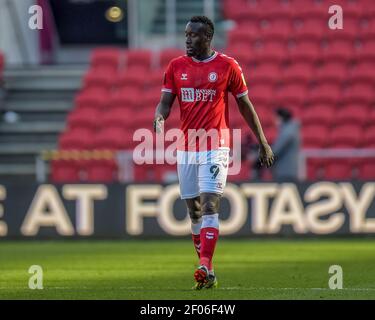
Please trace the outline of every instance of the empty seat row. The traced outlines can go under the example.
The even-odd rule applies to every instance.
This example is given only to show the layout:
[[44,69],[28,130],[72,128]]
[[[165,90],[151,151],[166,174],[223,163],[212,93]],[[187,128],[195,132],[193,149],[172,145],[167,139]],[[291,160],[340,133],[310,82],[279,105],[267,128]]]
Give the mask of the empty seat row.
[[184,54],[184,51],[173,48],[167,48],[159,52],[154,53],[150,50],[142,49],[122,50],[118,48],[99,48],[92,51],[90,66],[94,69],[100,69],[102,68],[115,71],[119,69],[126,69],[135,68],[139,70],[147,71],[153,67],[165,68],[171,59]]
[[358,44],[354,42],[345,40],[336,40],[326,43],[322,43],[311,40],[303,40],[299,42],[286,42],[273,40],[271,41],[255,41],[257,42],[243,41],[237,42],[229,46],[225,51],[228,55],[233,57],[240,62],[241,65],[250,65],[255,62],[276,62],[280,63],[293,62],[308,62],[312,63],[319,62],[335,62],[339,61],[343,63],[364,62],[373,62],[375,57],[375,41],[373,40]]
[[359,0],[355,1],[349,0],[334,1],[320,0],[290,0],[286,1],[282,0],[225,0],[223,4],[224,13],[226,17],[240,22],[249,20],[262,19],[267,19],[271,20],[281,16],[291,19],[303,19],[307,17],[329,17],[328,12],[328,8],[333,5],[340,5],[344,11],[346,16],[352,18],[370,18],[375,16],[375,10],[373,7],[373,2],[370,0]]
[[[118,181],[119,169],[115,161],[111,160],[89,160],[83,163],[78,161],[52,160],[51,165],[52,169],[51,180],[56,183],[75,182],[83,181],[90,182],[105,182],[109,183]],[[351,160],[339,158],[326,160],[311,158],[307,160],[307,180],[325,179],[330,180],[350,180],[354,179],[369,180],[375,179],[375,163],[372,158],[366,159],[355,159]],[[164,182],[173,179],[177,181],[175,165],[170,165],[151,164],[147,165],[134,165],[132,172],[134,181],[139,182]],[[245,181],[250,179],[251,163],[248,160],[242,161],[240,173],[234,176],[228,176],[228,182]]]

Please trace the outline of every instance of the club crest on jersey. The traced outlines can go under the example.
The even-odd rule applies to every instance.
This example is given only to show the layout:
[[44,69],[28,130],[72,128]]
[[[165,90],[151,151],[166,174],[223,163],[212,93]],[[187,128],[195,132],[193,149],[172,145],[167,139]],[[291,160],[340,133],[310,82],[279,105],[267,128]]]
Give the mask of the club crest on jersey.
[[218,76],[216,72],[210,72],[208,76],[209,81],[211,82],[215,82],[217,80]]
[[186,73],[182,73],[181,76],[181,80],[188,80],[187,75]]

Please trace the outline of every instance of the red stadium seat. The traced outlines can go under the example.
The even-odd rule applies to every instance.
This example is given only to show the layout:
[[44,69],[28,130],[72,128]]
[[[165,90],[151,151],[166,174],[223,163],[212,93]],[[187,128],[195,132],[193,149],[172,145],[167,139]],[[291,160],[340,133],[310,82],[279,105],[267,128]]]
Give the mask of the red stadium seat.
[[173,181],[173,182],[177,181],[177,172],[176,165],[170,165],[166,163],[164,164],[159,164],[154,163],[150,164],[134,165],[134,173],[135,181],[144,182],[146,181],[156,183],[170,182]]
[[358,103],[369,104],[374,102],[375,96],[373,85],[368,83],[358,83],[360,84],[355,84],[350,86],[346,89],[344,93],[343,100],[347,103],[349,102],[354,103]]
[[327,31],[327,20],[319,18],[318,19],[314,18],[309,18],[305,19],[298,24],[295,24],[295,28],[291,36],[298,42],[305,41],[305,40],[317,42],[321,40]]
[[110,160],[102,159],[98,160],[95,159],[88,161],[86,166],[87,176],[87,182],[100,182],[109,183],[113,182],[117,180],[117,165],[115,160]]
[[[290,19],[288,19],[283,15],[281,15],[279,11],[279,13],[278,17],[282,16],[284,18],[280,19],[281,18],[275,19],[270,19],[269,21],[262,23],[261,27],[262,26],[260,34],[263,40],[266,41],[272,40],[281,41],[285,41],[290,37],[292,28],[291,24]],[[265,12],[270,13],[270,8]]]
[[351,39],[349,40],[333,40],[329,41],[327,46],[323,49],[322,53],[325,61],[336,61],[334,62],[340,61],[347,62],[354,59],[354,43]]
[[270,103],[273,93],[273,86],[269,84],[254,84],[253,86],[249,87],[249,95],[250,99],[254,102],[256,106],[258,105],[262,107],[266,106]]
[[357,39],[360,35],[359,30],[359,22],[357,18],[350,18],[347,14],[346,8],[344,8],[344,12],[343,29],[327,29],[324,35],[324,37],[329,43],[332,41],[353,41]]
[[259,17],[262,23],[268,22],[272,24],[275,21],[279,20],[281,17],[286,20],[291,21],[292,13],[292,6],[288,5],[288,3],[281,1],[281,2],[277,0],[269,0],[266,2],[264,1],[259,3],[258,8],[257,10],[260,12]]
[[329,142],[329,146],[333,148],[356,148],[360,146],[362,133],[361,125],[356,125],[350,124],[352,125],[340,125],[332,129],[328,138]]
[[348,105],[342,108],[339,108],[335,118],[336,118],[336,123],[341,125],[348,124],[352,124],[354,123],[358,125],[365,125],[368,117],[368,112],[366,106],[360,105],[362,104],[355,105],[351,104],[353,105]]
[[360,62],[351,70],[350,75],[349,81],[351,84],[361,82],[371,83],[375,84],[374,71],[375,73],[375,63],[373,60],[372,62],[368,61],[363,61],[365,62]]
[[368,117],[368,125],[371,125],[375,123],[375,108],[371,108],[369,109],[370,111]]
[[375,178],[375,159],[373,158],[368,158],[370,159],[363,160],[359,168],[359,178],[363,180],[374,180]]
[[251,22],[249,23],[245,23],[240,25],[233,29],[228,31],[228,47],[234,46],[238,44],[245,43],[251,43],[255,41],[257,39],[259,39],[260,34],[260,30],[258,25]]
[[260,10],[256,10],[250,6],[246,5],[241,6],[233,8],[232,11],[231,16],[232,14],[232,19],[241,24],[247,23],[249,21],[259,21],[262,15],[262,13]]
[[270,83],[274,83],[279,80],[281,69],[279,63],[274,63],[266,62],[258,65],[247,73],[244,74],[247,80],[249,86],[265,83],[265,84]]
[[230,182],[248,182],[251,177],[251,167],[252,165],[250,161],[249,160],[245,160],[241,162],[240,172],[238,174],[234,175],[228,175],[227,180]]
[[108,96],[106,93],[98,91],[94,90],[96,91],[85,91],[78,94],[75,99],[75,108],[80,109],[84,109],[86,108],[91,110],[94,109],[100,110],[105,108],[108,102]]
[[134,165],[134,178],[135,182],[161,182],[158,177],[156,168],[157,164],[144,164],[140,165]]
[[[256,111],[262,125],[262,126],[266,127],[273,126],[274,124],[274,116],[272,112],[267,108],[256,107]],[[241,118],[242,121],[244,122],[241,115],[238,113]]]
[[234,0],[236,1],[230,0],[223,0],[222,6],[225,17],[229,19],[233,19],[237,11],[241,10],[242,7],[247,4],[246,3],[245,0]]
[[107,69],[103,69],[95,70],[97,69],[92,69],[88,71],[84,77],[83,82],[83,87],[85,90],[91,88],[101,88],[110,89],[113,85],[114,84],[113,77],[113,73],[112,73]]
[[[139,68],[133,68],[131,69],[126,69],[117,75],[117,77],[115,83],[116,87],[135,87],[137,88],[143,86],[145,81],[144,70],[145,69]],[[128,71],[131,70],[131,72]]]
[[318,124],[324,125],[328,127],[331,126],[334,121],[335,117],[335,112],[334,108],[329,105],[313,105],[305,110],[303,113],[302,117],[302,121],[304,126],[309,125],[320,125]]
[[160,87],[159,90],[154,90],[147,92],[144,93],[143,98],[143,104],[146,106],[153,106],[156,108],[157,103],[160,101],[161,93]]
[[307,88],[305,84],[303,83],[292,83],[290,84],[285,84],[276,94],[276,100],[278,101],[282,104],[293,104],[302,105],[305,101],[307,97]]
[[375,16],[375,8],[373,6],[373,2],[370,4],[363,4],[362,9],[362,17],[366,19],[373,19]]
[[224,52],[224,53],[230,57],[235,58],[243,68],[244,68],[256,59],[253,54],[254,50],[250,44],[246,44],[242,43],[227,48]]
[[152,54],[150,50],[140,49],[132,49],[126,51],[126,66],[129,67],[133,67],[135,66],[147,69],[151,69],[151,64]]
[[327,146],[328,134],[328,129],[325,125],[321,124],[319,125],[310,125],[302,127],[303,146],[306,148],[323,148]]
[[253,47],[253,54],[255,59],[264,62],[283,62],[287,57],[287,49],[285,43],[281,41],[265,41],[267,42],[262,42],[258,44]]
[[277,136],[277,130],[275,126],[273,124],[272,126],[268,126],[264,128],[264,132],[267,138],[267,139],[270,144],[274,143],[275,140]]
[[143,80],[145,81],[144,85],[151,90],[155,90],[160,91],[163,83],[163,78],[165,70],[161,69],[157,69],[150,73],[147,79]]
[[307,180],[312,181],[319,180],[323,177],[324,169],[324,162],[322,159],[316,158],[308,158],[306,164],[306,168]]
[[80,169],[77,163],[73,162],[74,161],[56,160],[52,160],[50,164],[51,164],[51,181],[55,183],[78,182],[81,180]]
[[289,57],[290,61],[295,62],[300,62],[298,61],[307,62],[314,62],[318,61],[321,57],[320,52],[320,48],[319,44],[315,41],[301,41],[299,42],[298,42],[293,46],[289,48]]
[[109,127],[107,128],[102,128],[102,130],[98,132],[94,135],[92,143],[94,149],[100,149],[115,150],[126,149],[128,146],[128,136],[125,130],[121,128],[115,127]]
[[325,166],[324,174],[324,178],[328,180],[348,180],[353,178],[353,173],[351,165],[348,159],[331,159]]
[[[370,18],[360,23],[359,32],[359,34],[363,41],[375,40],[375,20],[374,18]],[[370,7],[369,5],[368,9]]]
[[116,108],[106,112],[105,112],[101,118],[101,127],[103,128],[114,127],[122,128],[123,129],[131,127],[133,123],[132,119],[133,117],[132,113],[133,113],[131,109],[120,108]]
[[322,19],[322,17],[326,17],[327,16],[327,12],[328,10],[326,4],[322,1],[293,1],[293,15],[294,19],[303,20],[307,18],[311,18]]
[[282,74],[282,78],[284,83],[305,83],[305,84],[309,82],[314,74],[314,69],[312,64],[307,62],[297,62],[299,63],[294,63],[290,65],[284,70]]
[[228,32],[228,42],[227,47],[231,48],[230,47],[243,44],[248,45],[252,44],[255,40],[259,38],[259,30],[251,25],[250,26],[244,25],[241,26],[233,29]]
[[125,88],[127,89],[122,89],[117,92],[110,97],[109,102],[108,104],[110,109],[121,109],[130,111],[135,109],[139,104],[140,91],[138,89],[132,88]]
[[[365,131],[364,130],[363,145],[366,148],[375,148],[375,126],[374,124],[375,122],[371,122],[372,126],[367,127]],[[374,110],[373,113],[375,113]]]
[[59,149],[74,150],[83,150],[90,149],[92,145],[92,138],[93,132],[85,128],[75,128],[75,129],[67,131],[60,135],[58,145],[59,145]]
[[185,55],[185,51],[179,49],[171,48],[165,48],[167,49],[163,49],[159,54],[159,67],[164,70],[165,69],[166,69],[168,65],[171,60],[177,58],[177,57]]
[[356,52],[358,61],[363,63],[364,62],[373,62],[375,59],[375,40],[365,40],[362,45],[357,48]]
[[332,104],[336,104],[339,99],[341,94],[341,90],[340,85],[333,83],[326,83],[319,85],[319,84],[312,88],[309,93],[308,98],[309,103],[315,104],[319,103]]
[[347,80],[347,73],[348,73],[347,69],[346,64],[345,64],[341,62],[337,62],[333,61],[334,62],[327,62],[325,63],[317,69],[315,76],[316,81],[320,84],[325,83],[333,83],[340,84]]
[[93,50],[91,57],[91,67],[95,69],[101,68],[110,69],[114,71],[115,71],[119,68],[120,62],[121,50],[117,48],[98,48]]
[[77,109],[72,111],[68,116],[68,125],[70,129],[81,128],[87,128],[92,131],[96,129],[101,118],[101,112],[100,112],[96,109],[91,109],[85,108],[83,109]]

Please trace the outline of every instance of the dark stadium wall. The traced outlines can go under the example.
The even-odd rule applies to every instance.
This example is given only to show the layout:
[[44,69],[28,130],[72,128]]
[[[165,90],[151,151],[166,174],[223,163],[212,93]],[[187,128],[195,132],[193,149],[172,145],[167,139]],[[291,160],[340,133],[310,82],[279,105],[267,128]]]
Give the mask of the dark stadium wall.
[[[156,184],[106,185],[102,184],[28,185],[0,185],[0,238],[102,238],[182,237],[190,235],[190,222],[183,202],[179,198],[179,184],[163,185]],[[257,183],[227,184],[220,212],[221,224],[220,229],[221,235],[230,237],[247,236],[288,236],[345,235],[375,235],[375,182],[362,183],[321,181],[312,184],[276,183]]]
[[103,45],[118,44],[126,46],[128,41],[127,28],[127,15],[124,14],[120,21],[112,22],[106,18],[106,12],[112,7],[120,7],[125,12],[127,11],[127,1],[112,0],[104,1],[99,0],[83,1],[71,1],[49,0],[55,20],[60,40],[62,45],[94,45],[101,44]]

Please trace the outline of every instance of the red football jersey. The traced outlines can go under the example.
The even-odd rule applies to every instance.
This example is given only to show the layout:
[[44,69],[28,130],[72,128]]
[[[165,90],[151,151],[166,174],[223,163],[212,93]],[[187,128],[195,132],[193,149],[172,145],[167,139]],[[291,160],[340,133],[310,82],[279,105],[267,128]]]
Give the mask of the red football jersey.
[[[164,75],[164,78],[162,91],[176,94],[180,105],[181,130],[184,134],[184,144],[178,144],[178,150],[202,151],[205,147],[200,144],[195,144],[197,140],[193,135],[188,134],[202,129],[207,133],[206,138],[207,150],[230,146],[230,142],[228,108],[228,91],[238,98],[247,94],[248,90],[241,68],[236,60],[224,54],[215,51],[213,55],[205,60],[201,61],[185,55],[174,59],[170,62]],[[204,139],[203,135],[197,135]]]

